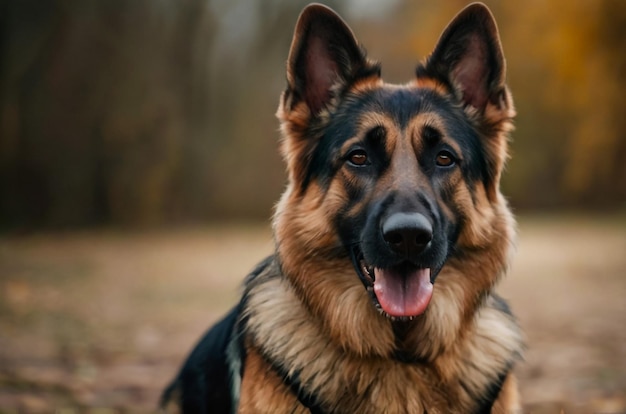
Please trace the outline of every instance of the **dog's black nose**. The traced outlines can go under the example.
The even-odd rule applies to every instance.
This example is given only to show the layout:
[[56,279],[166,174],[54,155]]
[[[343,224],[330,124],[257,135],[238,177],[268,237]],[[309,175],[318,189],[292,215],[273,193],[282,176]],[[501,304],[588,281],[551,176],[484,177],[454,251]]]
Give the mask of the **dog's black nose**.
[[417,213],[394,213],[384,220],[382,227],[382,237],[392,250],[409,258],[422,252],[427,246],[432,239],[433,235],[432,226],[430,222],[423,214]]

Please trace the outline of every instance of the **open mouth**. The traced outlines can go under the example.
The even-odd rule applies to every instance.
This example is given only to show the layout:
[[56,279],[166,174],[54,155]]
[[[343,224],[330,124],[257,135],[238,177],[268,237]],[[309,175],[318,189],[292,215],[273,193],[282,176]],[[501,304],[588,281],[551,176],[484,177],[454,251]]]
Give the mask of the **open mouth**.
[[373,298],[376,306],[381,312],[392,319],[410,320],[424,313],[432,297],[433,291],[433,285],[431,281],[431,268],[420,268],[408,262],[404,262],[388,268],[380,268],[368,264],[360,253],[352,252],[356,255],[353,259],[360,277]]

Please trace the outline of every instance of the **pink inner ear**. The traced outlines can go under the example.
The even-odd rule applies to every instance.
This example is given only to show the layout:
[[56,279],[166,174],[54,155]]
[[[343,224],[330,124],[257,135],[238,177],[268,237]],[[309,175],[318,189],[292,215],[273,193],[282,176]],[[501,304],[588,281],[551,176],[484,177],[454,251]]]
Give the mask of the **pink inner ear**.
[[338,70],[337,66],[329,52],[328,47],[323,38],[317,37],[313,37],[310,42],[306,55],[306,85],[305,98],[309,106],[313,112],[319,111],[322,107],[330,98],[330,90],[338,75]]
[[468,41],[467,48],[460,60],[456,64],[452,76],[456,83],[460,86],[463,93],[463,101],[467,104],[479,109],[483,109],[486,104],[488,97],[488,88],[487,81],[489,73],[488,63],[488,55],[483,42],[479,39],[477,35],[473,35]]

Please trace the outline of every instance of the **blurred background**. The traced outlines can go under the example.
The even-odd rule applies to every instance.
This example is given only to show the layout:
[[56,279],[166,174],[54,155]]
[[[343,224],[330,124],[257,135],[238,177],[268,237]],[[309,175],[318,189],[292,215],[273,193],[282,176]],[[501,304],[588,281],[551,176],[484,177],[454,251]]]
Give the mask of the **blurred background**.
[[[305,2],[281,0],[48,0],[0,0],[0,412],[50,412],[50,408],[82,411],[95,408],[109,412],[151,412],[160,389],[174,375],[179,363],[201,333],[237,300],[238,287],[247,271],[272,249],[269,218],[285,182],[284,166],[277,152],[278,124],[274,115],[285,82],[284,67],[295,21]],[[619,0],[488,2],[498,22],[518,114],[503,190],[520,218],[520,246],[511,277],[501,286],[528,332],[529,354],[519,373],[529,412],[626,412],[626,116],[626,2]],[[458,0],[326,1],[345,18],[373,59],[382,61],[384,79],[397,83],[409,81],[417,63],[430,52],[447,22],[468,2]]]
[[[284,169],[277,152],[277,99],[285,84],[284,66],[295,20],[305,2],[278,0],[252,1],[205,0],[65,1],[3,1],[0,17],[0,224],[4,229],[59,228],[105,225],[153,225],[232,218],[267,218],[284,182]],[[490,2],[498,21],[508,66],[508,76],[519,114],[504,190],[517,210],[613,209],[626,207],[626,116],[626,76],[626,5],[620,0],[578,1],[531,1],[523,7],[511,2]],[[327,2],[348,20],[372,58],[383,61],[383,76],[392,83],[410,80],[417,62],[430,52],[444,26],[466,1],[350,1]]]

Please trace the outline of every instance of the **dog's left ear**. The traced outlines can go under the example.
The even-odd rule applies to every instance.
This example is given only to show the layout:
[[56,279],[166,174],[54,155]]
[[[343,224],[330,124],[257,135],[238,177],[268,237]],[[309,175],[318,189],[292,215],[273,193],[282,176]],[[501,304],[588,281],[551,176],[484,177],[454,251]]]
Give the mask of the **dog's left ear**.
[[497,27],[494,18],[488,8],[482,3],[473,3],[465,8],[455,17],[444,31],[435,49],[424,65],[419,67],[417,71],[418,77],[423,76],[432,77],[442,82],[455,91],[464,104],[472,106],[480,112],[484,112],[487,105],[495,105],[497,109],[504,110],[510,105],[505,80],[505,64]]

